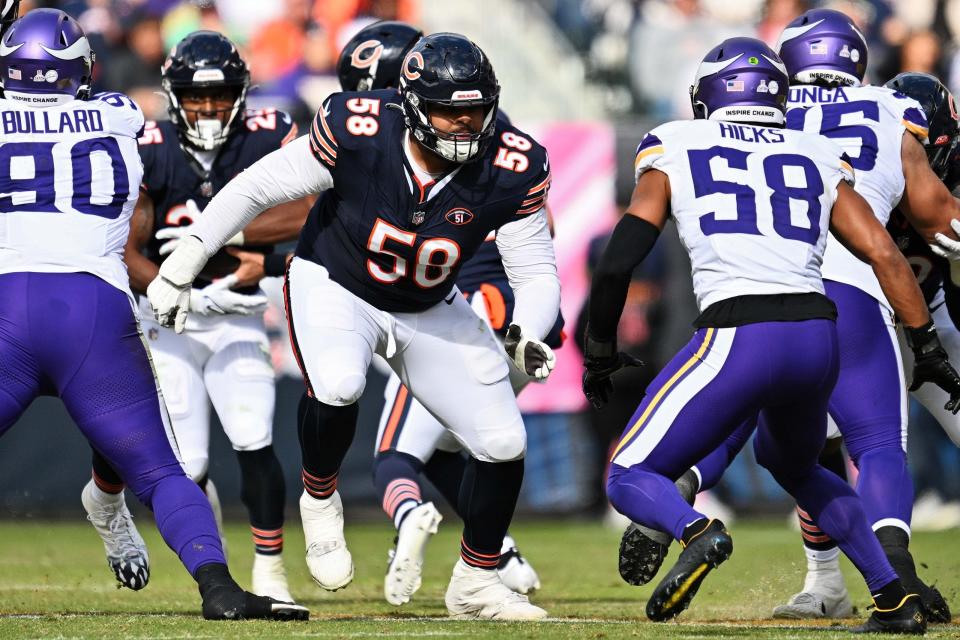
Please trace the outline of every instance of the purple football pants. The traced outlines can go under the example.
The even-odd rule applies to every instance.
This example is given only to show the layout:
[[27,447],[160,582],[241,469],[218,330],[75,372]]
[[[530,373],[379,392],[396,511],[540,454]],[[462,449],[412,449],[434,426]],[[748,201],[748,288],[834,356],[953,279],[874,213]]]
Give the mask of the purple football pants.
[[[914,493],[906,462],[906,394],[896,340],[882,307],[874,298],[853,286],[825,280],[826,293],[838,308],[839,372],[837,382],[828,404],[829,413],[837,424],[852,459],[859,471],[856,489],[862,500],[869,521],[875,529],[889,524],[909,531]],[[742,425],[719,447],[695,465],[701,477],[701,491],[714,486],[752,433],[755,424],[748,421]]]
[[0,436],[8,430],[38,395],[58,395],[91,446],[103,454],[143,504],[152,509],[161,535],[192,575],[204,564],[225,562],[212,511],[200,488],[186,476],[169,442],[153,371],[128,295],[97,277],[84,273],[21,273],[0,274]]
[[838,365],[837,335],[834,322],[827,320],[759,323],[733,328],[702,328],[653,381],[614,452],[607,489],[612,505],[632,520],[680,538],[686,525],[704,516],[686,504],[673,482],[696,462],[718,447],[744,423],[759,424],[756,445],[757,461],[769,470],[781,486],[797,499],[838,544],[864,576],[870,589],[880,588],[896,577],[866,519],[860,499],[845,482],[816,463],[825,440],[827,403],[836,380]]

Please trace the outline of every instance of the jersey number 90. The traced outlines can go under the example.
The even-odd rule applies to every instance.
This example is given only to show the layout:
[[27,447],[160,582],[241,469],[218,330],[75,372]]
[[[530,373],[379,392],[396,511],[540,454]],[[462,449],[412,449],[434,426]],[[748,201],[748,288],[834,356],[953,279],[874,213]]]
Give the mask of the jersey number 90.
[[[65,150],[65,143],[43,142],[11,142],[0,144],[0,213],[27,212],[63,213],[71,211],[115,220],[121,213],[130,193],[130,188],[126,165],[117,141],[112,136],[81,140]],[[67,165],[72,169],[72,190],[69,194],[57,191],[63,188],[61,175]]]

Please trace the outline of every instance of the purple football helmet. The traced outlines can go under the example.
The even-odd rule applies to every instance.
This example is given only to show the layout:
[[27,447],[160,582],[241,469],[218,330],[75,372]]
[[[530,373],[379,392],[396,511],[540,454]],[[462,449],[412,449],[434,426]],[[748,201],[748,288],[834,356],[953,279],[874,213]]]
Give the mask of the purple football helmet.
[[734,37],[726,40],[712,49],[704,58],[699,67],[693,84],[690,88],[691,101],[695,118],[752,123],[777,126],[784,125],[788,82],[786,69],[779,57],[763,41],[745,37]]
[[85,99],[89,97],[95,56],[81,27],[75,20],[62,11],[54,9],[37,9],[29,12],[13,24],[0,40],[0,85],[6,98],[40,107],[61,104],[75,98]]
[[850,18],[841,12],[825,9],[814,9],[806,12],[794,20],[784,29],[777,43],[777,49],[788,70],[791,81],[803,84],[842,85],[860,86],[865,74],[868,56],[866,39]]

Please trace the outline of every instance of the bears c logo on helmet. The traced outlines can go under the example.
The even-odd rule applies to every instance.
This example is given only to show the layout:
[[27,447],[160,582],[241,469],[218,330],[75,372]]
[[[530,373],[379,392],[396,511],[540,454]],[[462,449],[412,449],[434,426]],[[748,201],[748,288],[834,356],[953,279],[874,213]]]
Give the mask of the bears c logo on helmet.
[[425,65],[423,57],[420,52],[414,51],[409,54],[405,60],[403,66],[403,75],[409,80],[416,80],[421,76],[420,71],[424,69]]
[[351,65],[356,68],[360,69],[367,68],[371,66],[380,59],[384,48],[382,43],[377,40],[367,40],[356,47],[351,56]]

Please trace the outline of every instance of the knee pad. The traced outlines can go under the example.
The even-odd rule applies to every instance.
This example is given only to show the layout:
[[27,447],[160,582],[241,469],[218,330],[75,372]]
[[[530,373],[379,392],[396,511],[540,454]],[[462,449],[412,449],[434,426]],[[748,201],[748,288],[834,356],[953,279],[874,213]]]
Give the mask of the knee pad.
[[484,462],[506,462],[524,458],[526,446],[526,431],[515,400],[490,406],[475,413],[473,417],[473,431],[461,433],[456,431],[458,439],[462,440],[472,456]]
[[194,482],[198,483],[206,477],[208,470],[209,462],[209,458],[203,457],[205,458],[194,458],[183,461],[183,469],[188,477]]
[[521,423],[520,428],[505,429],[490,437],[484,438],[480,444],[483,449],[475,452],[475,457],[486,462],[506,462],[521,459],[525,456],[526,440],[526,435]]
[[366,385],[366,375],[359,373],[347,373],[334,380],[326,379],[322,380],[321,384],[314,388],[317,400],[325,404],[336,406],[344,406],[356,403],[362,395]]

